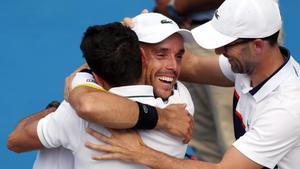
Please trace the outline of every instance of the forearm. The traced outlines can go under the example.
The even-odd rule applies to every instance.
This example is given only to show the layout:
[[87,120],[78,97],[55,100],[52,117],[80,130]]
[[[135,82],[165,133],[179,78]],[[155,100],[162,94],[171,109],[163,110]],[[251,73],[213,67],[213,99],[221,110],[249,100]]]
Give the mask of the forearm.
[[[70,96],[70,103],[75,109],[79,116],[87,120],[104,126],[109,128],[120,129],[124,129],[131,128],[135,126],[138,120],[139,116],[139,109],[137,103],[126,98],[115,95],[107,92],[101,91],[88,87],[81,86],[83,87],[78,87],[71,91]],[[167,120],[163,115],[165,113],[163,109],[158,109],[158,117],[157,128],[163,128],[166,126]]]
[[[193,120],[186,109],[185,110],[185,105],[170,105],[163,109],[156,108],[157,111],[157,118],[155,118],[156,111],[151,111],[151,114],[148,113],[147,116],[143,115],[144,109],[135,102],[123,97],[118,96],[110,93],[83,86],[79,86],[72,90],[70,94],[70,103],[74,108],[80,117],[84,119],[104,126],[105,127],[116,129],[129,129],[127,128],[137,127],[137,129],[151,129],[154,127],[158,129],[161,129],[173,135],[184,138],[184,142],[188,142],[191,137],[191,131],[193,124]],[[147,120],[147,124],[142,121],[141,119]]]
[[200,161],[196,160],[184,160],[176,158],[154,150],[144,146],[141,152],[143,152],[143,155],[135,158],[137,159],[134,159],[139,163],[143,164],[151,168],[156,169],[167,169],[165,168],[172,169],[218,169],[218,164],[214,164]]
[[[139,109],[137,103],[133,101],[126,98],[122,97],[106,92],[87,87],[79,87],[70,93],[70,103],[74,108],[80,117],[87,120],[95,123],[100,124],[106,127],[116,129],[126,129],[131,128],[135,126],[138,120],[139,116]],[[158,120],[156,128],[162,129],[166,129],[167,124],[169,123],[168,118],[163,114],[170,113],[163,109],[157,108]]]
[[232,86],[233,86],[233,83],[225,77],[225,76],[222,72],[219,65],[219,56],[214,55],[210,56],[198,56],[188,52],[184,56],[182,64],[182,69],[179,78],[179,80],[183,81],[196,83],[203,84],[207,84],[221,86],[225,87]]
[[57,107],[51,107],[49,108],[41,111],[22,120],[8,137],[7,145],[8,149],[9,149],[16,152],[22,152],[40,148],[44,147],[43,146],[40,141],[37,135],[36,127],[39,120],[44,117],[50,113],[55,111]]
[[100,124],[106,127],[118,129],[131,128],[135,125],[138,119],[139,111],[137,103],[126,98],[115,95],[111,93],[106,92],[97,90],[92,88],[81,86],[83,87],[78,87],[71,91],[70,96],[70,103],[74,108],[80,117],[89,121]]

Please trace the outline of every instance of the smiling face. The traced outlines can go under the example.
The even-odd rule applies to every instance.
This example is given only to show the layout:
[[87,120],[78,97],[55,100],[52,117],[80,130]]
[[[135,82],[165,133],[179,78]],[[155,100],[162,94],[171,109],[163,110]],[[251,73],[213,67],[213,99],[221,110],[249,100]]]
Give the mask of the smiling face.
[[222,54],[226,57],[227,57],[229,62],[231,66],[232,71],[236,73],[239,73],[251,75],[254,70],[255,70],[256,66],[258,63],[258,58],[253,55],[249,46],[249,44],[253,42],[253,40],[252,39],[246,40],[239,40],[239,39],[234,42],[223,47],[216,49],[216,53],[218,54]]
[[169,95],[170,97],[173,89],[180,72],[181,68],[181,63],[184,52],[183,40],[181,36],[177,33],[172,35],[163,41],[159,43],[155,44],[142,43],[141,46],[145,53],[145,58],[144,75],[146,80],[146,84],[153,86],[155,95],[164,99],[168,99]]

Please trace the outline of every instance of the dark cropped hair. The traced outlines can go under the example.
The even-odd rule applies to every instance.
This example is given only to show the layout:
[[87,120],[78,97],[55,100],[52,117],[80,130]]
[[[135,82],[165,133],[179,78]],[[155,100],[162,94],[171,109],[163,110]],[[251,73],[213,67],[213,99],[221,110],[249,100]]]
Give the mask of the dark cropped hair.
[[96,25],[88,27],[88,28],[84,34],[80,47],[82,51],[83,55],[87,63],[93,72],[100,76],[108,83],[113,87],[127,85],[131,85],[137,82],[141,75],[142,67],[141,56],[138,39],[136,34],[129,28],[117,22],[103,25]]
[[261,39],[268,41],[271,46],[273,46],[278,43],[278,39],[280,31],[280,30],[276,32],[270,36],[269,36]]

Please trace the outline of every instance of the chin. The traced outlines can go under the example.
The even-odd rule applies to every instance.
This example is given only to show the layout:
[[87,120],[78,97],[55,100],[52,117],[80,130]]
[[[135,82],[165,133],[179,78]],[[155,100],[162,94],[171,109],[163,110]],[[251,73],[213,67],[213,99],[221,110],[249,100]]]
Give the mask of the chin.
[[157,96],[163,99],[164,100],[166,100],[171,96],[172,92],[173,91],[160,91],[162,92],[157,92]]

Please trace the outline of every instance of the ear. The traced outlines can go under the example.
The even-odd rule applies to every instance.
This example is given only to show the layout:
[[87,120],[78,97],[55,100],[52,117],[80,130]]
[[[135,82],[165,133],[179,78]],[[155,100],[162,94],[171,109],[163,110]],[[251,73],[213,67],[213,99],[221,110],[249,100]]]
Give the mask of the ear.
[[102,86],[103,85],[105,81],[103,80],[101,76],[99,76],[94,72],[92,72],[93,75],[95,79],[96,83]]
[[147,64],[147,56],[145,51],[143,47],[140,47],[141,56],[142,62],[143,65]]
[[262,39],[256,39],[255,38],[253,47],[255,52],[255,53],[260,54],[263,52],[263,48],[264,49],[266,44],[265,43]]

